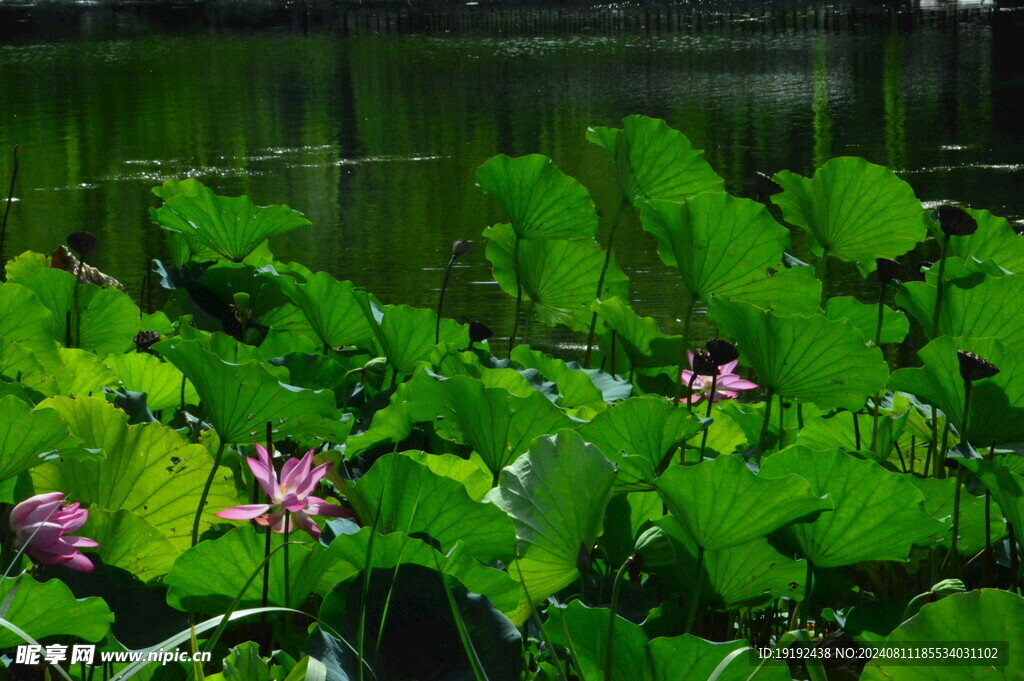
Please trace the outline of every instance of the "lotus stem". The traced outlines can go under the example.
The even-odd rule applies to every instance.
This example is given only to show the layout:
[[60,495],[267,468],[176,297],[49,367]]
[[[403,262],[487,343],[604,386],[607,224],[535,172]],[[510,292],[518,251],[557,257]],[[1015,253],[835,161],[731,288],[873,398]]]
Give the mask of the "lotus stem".
[[202,491],[193,522],[191,538],[191,545],[194,546],[198,543],[199,529],[202,513],[204,507],[217,470],[220,465],[225,447],[225,442],[221,439],[213,463],[213,464]]
[[[268,525],[265,534],[265,543],[263,573],[263,579],[261,603],[263,608],[268,607],[269,599],[269,584],[270,560],[272,541],[272,530]],[[267,618],[266,613],[261,613],[261,623],[266,626]]]
[[613,583],[606,643],[606,652],[604,664],[604,681],[611,681],[612,677],[611,673],[613,665],[614,643],[615,625],[617,617],[617,609],[620,596],[623,577],[626,572],[634,560],[634,556],[630,555],[622,564],[616,574]]
[[[875,346],[880,348],[885,305],[885,297],[887,285],[884,281],[881,285],[878,303],[878,312],[875,335]],[[873,397],[872,424],[871,451],[877,452],[878,420],[879,421],[880,396]]]
[[778,425],[779,423],[779,447],[780,449],[785,446],[785,425],[784,421],[785,411],[785,407],[782,396],[778,396],[779,406]]
[[289,552],[288,548],[291,531],[291,524],[290,513],[286,511],[285,516],[284,551],[283,555],[284,561],[284,587],[285,607],[291,607],[290,594],[290,575]]
[[513,255],[513,268],[515,273],[517,290],[516,300],[512,330],[509,338],[508,349],[508,355],[511,359],[511,353],[515,344],[517,334],[522,301],[522,287],[521,276],[519,270],[519,260],[520,240],[518,236],[515,236],[514,250]]
[[937,338],[939,334],[940,316],[944,290],[944,275],[945,263],[950,237],[944,234],[941,250],[937,283],[936,297],[931,334],[931,338]]
[[[699,454],[698,463],[703,461],[710,426],[706,424],[703,434]],[[706,417],[704,418],[710,419],[712,414],[713,402],[710,398],[707,401]],[[711,395],[711,399],[714,396],[717,382],[717,374],[712,376]]]
[[[985,536],[984,581],[982,585],[992,587],[994,584],[994,564],[991,540],[991,493],[986,486],[985,495]],[[994,453],[994,444],[990,446],[988,454],[988,460],[992,461]]]
[[13,168],[5,210],[2,222],[0,225],[0,281],[6,281],[6,261],[4,255],[4,251],[9,214],[11,209],[18,171],[18,152],[21,148],[20,145],[14,145],[12,150],[13,162]]
[[949,555],[952,561],[952,572],[954,575],[959,574],[959,559],[958,548],[959,530],[961,510],[961,489],[963,481],[963,466],[958,466],[955,482],[956,486],[955,490],[952,529],[952,538],[951,549]]
[[766,453],[772,402],[774,395],[773,389],[768,389],[765,402],[765,411],[761,431],[758,442],[757,457],[757,462],[760,463],[761,457]]
[[690,603],[688,604],[687,615],[684,628],[684,634],[690,634],[695,620],[702,589],[703,577],[703,566],[704,548],[699,545],[697,549],[696,566],[697,574],[692,594]]
[[1010,547],[1010,559],[1012,576],[1011,589],[1014,593],[1020,593],[1020,563],[1017,540],[1014,525],[1010,522],[1007,523],[1008,536]]
[[804,595],[803,601],[799,607],[800,612],[799,619],[799,629],[806,629],[807,624],[810,614],[814,582],[813,581],[813,565],[811,561],[807,560]]
[[[609,230],[608,240],[605,249],[605,256],[602,268],[599,277],[595,298],[600,300],[602,293],[606,274],[609,267],[612,254],[612,247],[615,234],[618,225],[627,200],[623,199],[619,203]],[[583,365],[586,370],[590,368],[591,353],[594,339],[598,314],[595,310],[592,315],[585,352]]]
[[685,370],[688,364],[687,356],[688,346],[692,315],[696,300],[691,297],[686,310],[682,335],[682,346],[678,370],[677,369],[676,405],[678,406],[681,402],[681,391],[683,384],[682,372]]
[[861,448],[861,435],[859,421],[859,412],[852,412],[853,428],[854,432],[855,444],[855,449],[859,451]]
[[[453,254],[450,258],[446,266],[442,285],[439,296],[437,311],[437,317],[435,331],[435,345],[439,344],[440,340],[440,327],[441,323],[443,306],[447,287],[450,275],[451,269],[457,258],[457,256]],[[518,280],[518,271],[517,273],[517,282]]]

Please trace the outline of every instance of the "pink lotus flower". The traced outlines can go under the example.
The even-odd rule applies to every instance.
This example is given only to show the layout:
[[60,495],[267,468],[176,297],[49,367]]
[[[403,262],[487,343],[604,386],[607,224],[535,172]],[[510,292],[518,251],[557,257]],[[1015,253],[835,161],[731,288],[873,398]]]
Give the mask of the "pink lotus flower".
[[[742,379],[739,375],[732,373],[739,361],[735,360],[718,367],[718,376],[713,381],[713,377],[709,375],[695,374],[693,370],[694,362],[694,354],[689,351],[687,353],[691,369],[682,371],[682,380],[684,385],[690,388],[692,379],[692,392],[688,397],[681,400],[690,404],[698,404],[702,398],[709,398],[712,402],[716,402],[737,397],[738,391],[753,389],[759,387],[755,383]],[[712,393],[712,384],[714,384],[714,392]]]
[[238,520],[254,519],[260,525],[269,526],[274,532],[283,533],[292,529],[292,522],[315,539],[319,538],[321,531],[310,516],[340,517],[352,515],[345,509],[310,495],[330,468],[331,464],[324,464],[312,469],[313,450],[308,451],[302,459],[291,458],[283,465],[279,481],[270,456],[265,447],[255,444],[259,459],[247,457],[246,461],[271,503],[243,505],[226,509],[215,514],[219,518]]
[[84,547],[97,547],[98,542],[84,537],[70,536],[70,533],[80,529],[88,519],[88,510],[80,508],[80,504],[76,502],[64,506],[64,493],[52,492],[33,496],[21,502],[12,509],[10,516],[10,526],[16,535],[16,548],[25,547],[25,551],[39,562],[45,564],[59,564],[79,571],[90,572],[94,569],[93,563],[77,549]]

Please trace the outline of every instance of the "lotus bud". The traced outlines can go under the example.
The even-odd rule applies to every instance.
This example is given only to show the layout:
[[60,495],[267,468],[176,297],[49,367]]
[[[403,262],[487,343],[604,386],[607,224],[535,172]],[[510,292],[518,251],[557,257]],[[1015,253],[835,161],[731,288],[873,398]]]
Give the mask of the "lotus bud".
[[471,321],[469,325],[469,332],[470,342],[473,343],[482,342],[490,338],[494,335],[493,331],[483,323],[476,321]]
[[938,207],[933,214],[933,219],[938,221],[941,229],[946,236],[966,236],[975,233],[978,227],[976,220],[963,209],[957,206],[947,204]]
[[466,254],[470,251],[471,246],[471,242],[467,240],[459,239],[453,243],[452,250],[452,258],[454,259]]
[[722,366],[738,359],[738,351],[732,343],[721,339],[712,339],[706,342],[706,347],[708,354],[713,362],[717,366]]
[[768,197],[785,191],[776,181],[766,174],[761,172],[755,172],[754,177],[754,184],[758,199],[760,202],[764,203],[768,201]]
[[633,554],[644,568],[668,566],[674,564],[676,557],[676,552],[670,537],[659,527],[651,527],[641,534],[636,541]]
[[884,258],[878,258],[876,261],[876,270],[879,281],[885,286],[897,279],[899,271],[899,263],[895,260]]
[[239,323],[246,324],[252,317],[252,312],[249,307],[250,303],[250,295],[245,292],[236,292],[233,296],[233,302],[234,316]]
[[968,383],[974,381],[992,377],[998,374],[999,370],[995,365],[983,358],[973,353],[959,350],[957,352],[960,374],[963,380]]
[[697,350],[694,354],[692,366],[695,374],[703,376],[715,376],[719,375],[718,364],[712,358],[708,352],[703,350]]
[[149,353],[151,347],[160,340],[160,336],[156,331],[148,330],[142,330],[133,339],[136,345],[136,349],[137,353]]
[[67,238],[67,242],[70,247],[80,255],[80,257],[85,258],[95,250],[98,242],[97,238],[90,232],[86,231],[82,231],[71,234]]
[[932,587],[931,592],[940,598],[966,592],[965,586],[961,580],[957,579],[947,579],[939,582]]

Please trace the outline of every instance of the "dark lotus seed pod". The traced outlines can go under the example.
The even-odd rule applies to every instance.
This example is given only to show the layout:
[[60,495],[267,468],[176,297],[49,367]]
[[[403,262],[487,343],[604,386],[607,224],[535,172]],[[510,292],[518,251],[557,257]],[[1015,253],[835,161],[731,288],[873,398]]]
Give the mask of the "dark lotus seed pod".
[[719,373],[718,365],[712,359],[708,352],[701,350],[697,350],[694,354],[692,368],[694,373],[703,376],[717,376]]
[[469,252],[471,247],[471,242],[467,240],[459,239],[453,243],[452,250],[452,258],[457,258]]
[[591,552],[585,542],[581,542],[577,556],[577,568],[581,574],[589,574],[593,561],[593,557]]
[[767,202],[769,197],[784,191],[782,187],[767,174],[760,172],[755,172],[754,177],[754,185],[758,200],[762,202]]
[[722,366],[739,358],[738,351],[732,343],[721,339],[710,339],[706,344],[707,351],[711,359],[716,366]]
[[133,339],[136,345],[136,351],[139,353],[143,353],[150,352],[151,347],[160,340],[160,336],[156,331],[148,330],[141,330]]
[[976,354],[960,350],[957,351],[960,374],[965,382],[970,382],[987,378],[997,375],[1000,371],[994,364]]
[[975,233],[978,227],[976,220],[962,208],[949,204],[937,207],[932,216],[939,222],[941,229],[946,236],[966,236]]
[[883,284],[888,284],[897,279],[899,270],[899,264],[896,260],[884,258],[878,258],[876,261],[876,269],[879,281]]
[[67,238],[68,245],[82,257],[86,257],[94,251],[98,243],[97,238],[90,232],[86,231],[82,231],[71,234]]
[[469,325],[469,334],[471,343],[481,342],[488,339],[494,335],[492,330],[489,327],[482,323],[477,321],[471,321]]

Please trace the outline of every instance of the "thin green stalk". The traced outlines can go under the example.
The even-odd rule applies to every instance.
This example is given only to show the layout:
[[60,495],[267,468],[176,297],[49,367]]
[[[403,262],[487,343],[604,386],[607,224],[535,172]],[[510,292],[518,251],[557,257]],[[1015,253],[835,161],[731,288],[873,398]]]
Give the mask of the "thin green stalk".
[[780,449],[785,446],[785,422],[784,424],[785,409],[782,396],[778,396],[779,406],[778,422],[779,426],[779,445]]
[[774,395],[774,391],[768,388],[765,401],[765,411],[761,431],[758,442],[757,457],[757,462],[760,463],[761,457],[766,453],[772,402]]
[[[875,346],[880,348],[885,305],[886,284],[883,282],[880,289],[880,293],[878,303],[878,311],[875,335]],[[871,450],[877,453],[877,447],[878,427],[880,403],[881,399],[879,395],[873,398],[872,423]]]
[[1010,546],[1010,558],[1012,578],[1011,589],[1014,593],[1020,593],[1020,566],[1018,546],[1015,529],[1012,523],[1007,522],[1008,537]]
[[617,572],[614,579],[611,598],[609,619],[606,642],[606,651],[604,667],[604,681],[611,681],[612,677],[611,673],[613,664],[615,625],[617,618],[617,609],[621,591],[622,579],[635,557],[631,555],[623,563]]
[[221,439],[213,463],[213,464],[202,491],[198,506],[194,517],[191,536],[191,545],[194,546],[198,543],[199,529],[203,509],[204,509],[209,492],[218,469],[220,465],[225,447],[225,442]]
[[6,275],[4,251],[9,214],[11,209],[18,171],[18,151],[22,148],[18,145],[14,145],[12,150],[13,160],[13,167],[10,185],[4,214],[2,224],[0,224],[0,281],[6,281]]
[[691,298],[687,306],[684,321],[684,325],[682,335],[682,346],[677,375],[678,377],[675,397],[677,406],[680,404],[683,381],[682,373],[687,367],[689,363],[687,356],[689,338],[694,306],[697,300]]
[[[954,574],[959,574],[958,542],[959,538],[961,488],[963,481],[963,466],[958,466],[957,470],[952,527],[952,540],[951,549],[948,556],[952,559]],[[972,381],[964,380],[965,393],[964,406],[961,423],[961,437],[966,438],[968,431],[971,399],[973,394],[973,385]],[[949,429],[948,418],[943,437],[943,451],[947,445]]]
[[284,563],[284,585],[285,603],[286,607],[291,607],[290,588],[290,575],[289,552],[288,548],[291,531],[291,524],[290,513],[286,511],[285,516],[284,549],[283,555]]
[[457,258],[454,254],[450,258],[446,267],[442,285],[439,296],[437,312],[437,317],[435,331],[435,345],[439,344],[441,322],[443,306],[451,269]]
[[[270,561],[273,530],[267,525],[265,535],[264,561],[263,564],[263,580],[261,600],[261,607],[265,608],[268,607],[269,595],[269,583]],[[261,613],[261,624],[266,625],[267,621],[266,613]]]
[[803,602],[800,604],[799,629],[806,629],[808,619],[810,615],[813,590],[813,565],[811,561],[807,559],[806,564],[806,570],[804,596]]
[[853,412],[852,415],[855,443],[855,449],[859,451],[861,448],[861,436],[859,420],[859,412]]
[[943,239],[940,258],[937,285],[936,296],[931,333],[931,338],[937,338],[939,334],[940,316],[944,292],[944,275],[945,263],[950,237],[946,234]]
[[[703,461],[707,441],[709,433],[709,426],[706,426],[702,435],[702,439],[699,454],[698,463]],[[707,401],[706,418],[710,419],[712,414],[713,402],[710,398]],[[717,374],[712,377],[711,396],[713,399],[717,385]]]
[[512,330],[509,338],[508,349],[508,354],[509,358],[514,347],[518,330],[519,319],[521,311],[522,299],[522,286],[521,277],[519,269],[519,260],[520,240],[518,236],[514,236],[513,267],[515,273],[517,290],[516,300]]
[[690,634],[695,620],[703,584],[703,561],[704,551],[703,547],[698,546],[697,552],[696,569],[697,573],[690,603],[688,604],[687,615],[684,628],[684,634]]
[[[994,587],[994,563],[992,551],[991,536],[991,493],[986,487],[985,496],[985,542],[984,577],[983,586]],[[990,446],[988,454],[988,460],[991,461],[994,455],[994,444]]]
[[[605,247],[605,256],[601,272],[599,278],[595,295],[595,299],[600,299],[602,293],[607,271],[609,267],[612,254],[612,246],[616,230],[626,203],[625,199],[619,203],[609,230],[609,234],[607,243]],[[585,369],[590,369],[590,361],[598,314],[595,310],[592,315],[585,352],[583,365]]]

